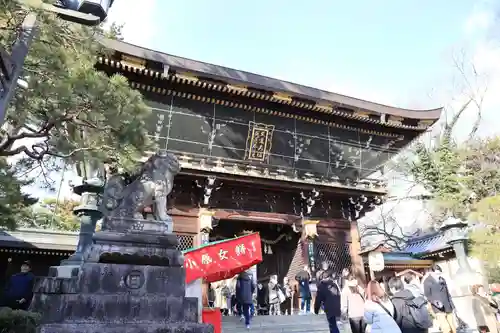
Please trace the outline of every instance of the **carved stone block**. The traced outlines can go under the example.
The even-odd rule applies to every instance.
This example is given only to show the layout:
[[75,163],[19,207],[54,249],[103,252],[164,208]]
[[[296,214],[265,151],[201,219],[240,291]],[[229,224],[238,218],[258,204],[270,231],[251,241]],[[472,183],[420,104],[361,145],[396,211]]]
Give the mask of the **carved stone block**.
[[66,323],[77,322],[105,322],[111,324],[119,324],[126,318],[127,322],[146,321],[161,323],[186,322],[197,322],[198,310],[197,303],[183,297],[179,297],[158,295],[151,294],[146,296],[135,296],[123,294],[119,295],[101,295],[97,296],[90,294],[68,294],[56,295],[54,294],[47,297],[39,297],[35,298],[36,303],[33,309],[44,309],[43,323],[48,324],[66,322]]
[[183,267],[141,266],[135,265],[102,264],[94,263],[88,263],[83,265],[78,276],[69,278],[53,277],[40,277],[35,280],[34,293],[57,294],[64,294],[85,293],[98,295],[115,294],[124,294],[138,296],[149,294],[159,294],[169,296],[181,297],[185,295],[185,272]]
[[55,294],[64,294],[62,293],[73,294],[79,292],[78,283],[78,278],[70,278],[48,277],[36,277],[34,284],[34,293]]
[[178,242],[177,236],[173,234],[147,233],[143,232],[139,233],[124,233],[103,231],[95,234],[94,239],[95,244],[91,248],[85,257],[85,261],[95,263],[102,262],[124,264],[136,264],[162,266],[168,266],[183,267],[184,261],[182,253],[176,249]]
[[111,230],[115,232],[132,233],[150,233],[167,234],[171,234],[173,230],[173,223],[172,219],[169,215],[165,221],[157,221],[150,219],[140,219],[125,217],[117,217],[107,218],[106,223],[108,230]]
[[136,323],[112,325],[96,323],[67,323],[69,324],[57,325],[46,325],[41,328],[40,333],[213,333],[214,331],[213,326],[209,325],[189,323],[170,323],[166,324],[156,323]]
[[156,294],[170,296],[180,297],[185,295],[185,272],[183,267],[140,266],[136,265],[94,264],[85,264],[82,275],[79,282],[79,290],[84,293],[101,294],[119,294],[124,293],[128,295],[136,295]]

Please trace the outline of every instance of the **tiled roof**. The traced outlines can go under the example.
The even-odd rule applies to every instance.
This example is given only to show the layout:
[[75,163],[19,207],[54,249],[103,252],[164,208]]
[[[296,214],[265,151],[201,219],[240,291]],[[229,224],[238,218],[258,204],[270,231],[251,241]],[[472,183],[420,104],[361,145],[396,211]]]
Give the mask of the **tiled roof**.
[[[411,253],[401,252],[390,252],[388,253],[383,253],[384,263],[388,268],[393,267],[414,267],[429,266],[432,264],[432,260],[420,259],[411,255]],[[369,261],[368,257],[363,257],[363,263],[368,266]]]
[[144,48],[118,40],[104,38],[100,40],[106,47],[130,56],[161,63],[163,67],[161,75],[165,75],[169,68],[175,71],[179,70],[193,74],[199,74],[204,77],[233,84],[246,86],[257,89],[284,93],[299,98],[312,99],[318,102],[330,104],[337,104],[343,106],[349,106],[357,110],[368,110],[378,114],[390,115],[414,119],[427,120],[434,122],[439,119],[443,108],[439,108],[427,110],[412,110],[388,106],[351,97],[329,92],[314,88],[243,71],[180,57]]
[[40,229],[25,228],[14,231],[10,231],[0,230],[0,247],[32,248],[35,248],[51,250],[74,251],[78,241],[78,233],[74,232],[57,231]]
[[448,240],[444,233],[437,232],[435,233],[415,238],[409,240],[406,246],[403,250],[404,252],[408,252],[416,255],[435,252],[451,248],[451,245],[448,244]]

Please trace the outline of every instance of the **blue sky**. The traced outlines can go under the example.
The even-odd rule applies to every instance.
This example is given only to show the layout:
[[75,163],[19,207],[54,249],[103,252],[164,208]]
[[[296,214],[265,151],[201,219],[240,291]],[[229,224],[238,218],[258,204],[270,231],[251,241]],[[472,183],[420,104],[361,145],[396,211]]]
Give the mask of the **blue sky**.
[[[231,1],[227,0],[185,0],[181,1],[163,0],[142,0],[141,4],[148,2],[147,27],[150,31],[144,34],[144,29],[128,34],[130,28],[143,26],[142,22],[132,22],[127,18],[125,37],[135,43],[169,53],[267,75],[346,94],[367,94],[358,97],[406,106],[433,107],[437,102],[423,101],[433,83],[449,71],[450,49],[463,40],[465,23],[478,2],[471,0],[441,1],[419,0],[357,0],[344,1],[332,0],[289,1],[279,0]],[[130,6],[130,0],[117,0],[111,11],[121,12],[124,5]],[[111,14],[111,19],[121,20],[115,15]]]

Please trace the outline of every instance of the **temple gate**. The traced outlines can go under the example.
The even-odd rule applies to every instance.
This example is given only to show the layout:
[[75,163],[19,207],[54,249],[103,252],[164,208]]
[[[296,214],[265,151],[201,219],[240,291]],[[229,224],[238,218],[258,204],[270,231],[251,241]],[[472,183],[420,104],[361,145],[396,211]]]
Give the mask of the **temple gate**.
[[141,91],[152,110],[147,126],[148,133],[158,146],[176,154],[182,166],[181,173],[175,177],[173,190],[168,201],[169,211],[174,220],[174,232],[186,236],[185,247],[198,245],[212,240],[233,237],[249,231],[260,231],[265,260],[257,267],[257,278],[263,281],[273,274],[292,277],[307,263],[315,273],[322,261],[327,261],[337,272],[348,266],[362,279],[365,275],[361,258],[357,220],[383,202],[386,188],[382,180],[370,178],[395,154],[439,119],[441,109],[422,111],[399,109],[233,69],[169,55],[114,40],[102,40],[111,53],[99,58],[96,68],[110,75],[119,73],[128,78],[131,86]]
[[99,59],[97,68],[109,74],[120,73],[129,79],[131,85],[143,93],[152,111],[147,131],[159,146],[177,154],[182,166],[181,174],[176,177],[169,204],[177,232],[195,234],[195,244],[238,235],[245,231],[260,231],[265,259],[258,269],[258,279],[265,279],[271,274],[291,277],[307,263],[314,272],[322,261],[328,261],[337,272],[350,266],[361,278],[364,274],[356,221],[383,201],[386,190],[384,182],[369,178],[401,149],[435,122],[439,117],[441,110],[415,111],[386,106],[245,72],[152,51],[119,41],[105,40],[104,45],[115,52]]

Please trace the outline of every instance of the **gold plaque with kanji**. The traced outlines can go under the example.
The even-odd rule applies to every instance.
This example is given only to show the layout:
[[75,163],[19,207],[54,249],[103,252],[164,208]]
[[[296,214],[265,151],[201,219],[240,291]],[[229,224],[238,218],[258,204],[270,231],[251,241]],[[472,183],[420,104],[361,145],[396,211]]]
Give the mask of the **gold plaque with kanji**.
[[247,160],[251,160],[263,162],[268,160],[271,149],[272,143],[272,137],[274,129],[274,125],[269,125],[258,123],[253,122],[249,122],[249,128],[246,147],[246,152],[245,156]]

